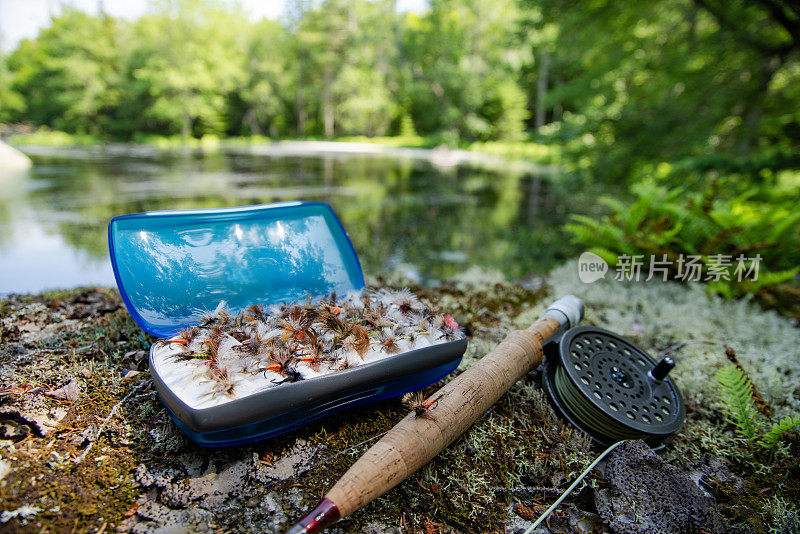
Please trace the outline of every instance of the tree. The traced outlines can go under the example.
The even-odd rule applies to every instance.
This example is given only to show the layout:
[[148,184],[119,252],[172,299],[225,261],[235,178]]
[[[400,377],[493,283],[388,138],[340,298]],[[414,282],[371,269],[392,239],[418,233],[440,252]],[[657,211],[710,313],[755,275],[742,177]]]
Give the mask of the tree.
[[16,119],[77,133],[104,133],[108,131],[111,114],[120,97],[115,88],[118,82],[120,63],[119,28],[115,20],[105,16],[95,17],[67,8],[61,15],[53,18],[51,24],[34,40],[23,40],[8,60],[8,67],[12,74],[12,88],[27,102],[24,115],[13,115]]
[[396,41],[400,28],[401,20],[395,9],[394,2],[390,0],[382,0],[375,2],[356,2],[351,5],[352,30],[347,43],[345,63],[334,86],[335,110],[336,120],[341,126],[340,131],[345,134],[374,136],[386,134],[391,124],[397,117],[399,109],[395,102],[397,98],[397,52]]
[[292,94],[297,82],[297,68],[292,60],[293,48],[292,37],[288,31],[275,21],[263,20],[250,27],[246,48],[245,67],[240,84],[232,94],[232,103],[230,128],[238,132],[249,134],[267,134],[272,137],[287,136],[291,134],[292,118],[294,111],[294,100]]
[[564,141],[573,153],[572,161],[579,161],[578,151],[590,162],[594,173],[615,178],[628,178],[652,171],[653,166],[664,161],[686,161],[711,154],[738,157],[758,149],[789,150],[798,137],[798,107],[786,104],[797,100],[798,50],[793,35],[766,6],[773,2],[736,3],[682,0],[659,2],[568,4],[554,0],[524,1],[525,12],[535,14],[524,23],[528,34],[538,35],[555,30],[548,44],[537,42],[533,51],[535,57],[545,45],[552,51],[551,71],[559,74],[547,93],[545,105],[564,110],[563,119],[548,130],[555,133],[550,139]]
[[515,138],[521,135],[527,115],[525,97],[517,84],[518,74],[525,52],[516,37],[516,21],[519,15],[516,4],[510,0],[432,0],[429,12],[422,16],[407,14],[402,51],[403,69],[406,73],[406,99],[410,104],[413,120],[421,133],[448,131],[453,135],[470,139]]
[[157,4],[157,10],[137,20],[133,27],[133,49],[128,60],[127,73],[134,99],[132,108],[124,109],[123,113],[129,121],[138,121],[135,130],[173,134],[178,133],[182,136],[225,133],[226,129],[228,93],[239,85],[242,75],[246,32],[240,31],[249,25],[242,11],[229,9],[223,4],[190,0],[166,0]]
[[25,108],[25,103],[23,97],[12,88],[13,80],[11,72],[8,70],[5,57],[0,54],[0,123],[5,122],[10,122],[21,118]]

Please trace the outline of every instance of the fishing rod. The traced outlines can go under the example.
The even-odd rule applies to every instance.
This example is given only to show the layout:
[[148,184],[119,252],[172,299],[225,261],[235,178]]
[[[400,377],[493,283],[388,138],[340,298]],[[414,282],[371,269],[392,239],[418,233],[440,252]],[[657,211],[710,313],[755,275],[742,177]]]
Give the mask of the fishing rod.
[[583,316],[583,303],[576,296],[568,295],[558,300],[529,328],[512,332],[492,351],[424,401],[418,410],[412,411],[366,452],[325,495],[316,507],[289,530],[288,534],[317,533],[393,488],[428,462],[463,433],[523,376],[540,366],[547,353],[541,381],[556,411],[575,426],[589,434],[597,444],[612,445],[628,438],[643,439],[654,447],[676,432],[682,425],[685,409],[679,392],[667,375],[675,363],[667,357],[657,363],[643,351],[615,334],[598,328],[577,326]]

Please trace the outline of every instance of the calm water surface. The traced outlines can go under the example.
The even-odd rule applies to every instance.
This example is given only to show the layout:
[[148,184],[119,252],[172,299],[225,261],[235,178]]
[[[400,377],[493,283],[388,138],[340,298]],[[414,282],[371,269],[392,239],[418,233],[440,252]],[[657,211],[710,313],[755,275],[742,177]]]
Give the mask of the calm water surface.
[[400,273],[428,284],[464,271],[473,265],[498,269],[511,278],[544,271],[576,253],[561,227],[571,213],[585,213],[596,205],[594,191],[528,172],[479,169],[473,166],[437,167],[426,161],[366,155],[267,156],[232,149],[210,154],[182,151],[165,152],[149,147],[112,146],[81,149],[22,148],[34,159],[34,167],[26,173],[0,176],[0,293],[21,293],[86,285],[115,286],[108,258],[106,226],[114,215],[151,210],[233,206],[291,200],[322,200],[332,205],[350,235],[366,275]]

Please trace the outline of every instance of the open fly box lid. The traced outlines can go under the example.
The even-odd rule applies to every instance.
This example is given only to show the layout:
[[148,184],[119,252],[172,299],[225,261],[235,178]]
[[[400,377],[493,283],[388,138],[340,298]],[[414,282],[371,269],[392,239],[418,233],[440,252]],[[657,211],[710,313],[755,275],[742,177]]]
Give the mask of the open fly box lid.
[[[203,317],[224,301],[232,314],[254,304],[267,305],[322,298],[334,292],[340,295],[364,291],[364,280],[359,261],[346,232],[330,206],[321,202],[287,202],[283,203],[216,209],[158,211],[118,216],[109,223],[109,252],[119,291],[131,316],[147,333],[165,339],[203,322]],[[467,346],[464,338],[424,347],[310,379],[257,390],[219,404],[188,401],[186,390],[195,386],[174,377],[162,354],[169,347],[154,343],[150,351],[150,370],[159,395],[176,423],[195,443],[212,446],[240,444],[281,434],[338,411],[421,388],[444,377],[456,368]]]

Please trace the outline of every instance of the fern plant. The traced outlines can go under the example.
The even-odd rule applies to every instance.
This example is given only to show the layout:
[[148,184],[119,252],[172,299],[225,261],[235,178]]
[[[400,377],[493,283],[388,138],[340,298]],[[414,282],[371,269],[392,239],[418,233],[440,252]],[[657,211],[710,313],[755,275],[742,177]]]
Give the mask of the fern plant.
[[720,369],[717,373],[717,379],[722,396],[722,400],[725,406],[724,410],[728,417],[728,421],[737,427],[742,434],[751,442],[755,442],[765,448],[772,450],[786,433],[800,425],[800,416],[796,415],[787,417],[773,423],[771,429],[761,436],[759,429],[760,425],[757,420],[758,415],[755,405],[752,384],[743,370],[736,365],[730,364]]
[[800,416],[795,415],[793,416],[788,416],[782,419],[778,423],[773,423],[772,427],[763,437],[758,443],[764,447],[772,450],[785,433],[800,425]]
[[722,395],[722,400],[725,405],[724,411],[728,416],[728,421],[735,425],[752,443],[757,437],[757,426],[756,419],[757,413],[753,399],[753,389],[749,379],[741,369],[735,365],[728,365],[717,371],[717,378]]

